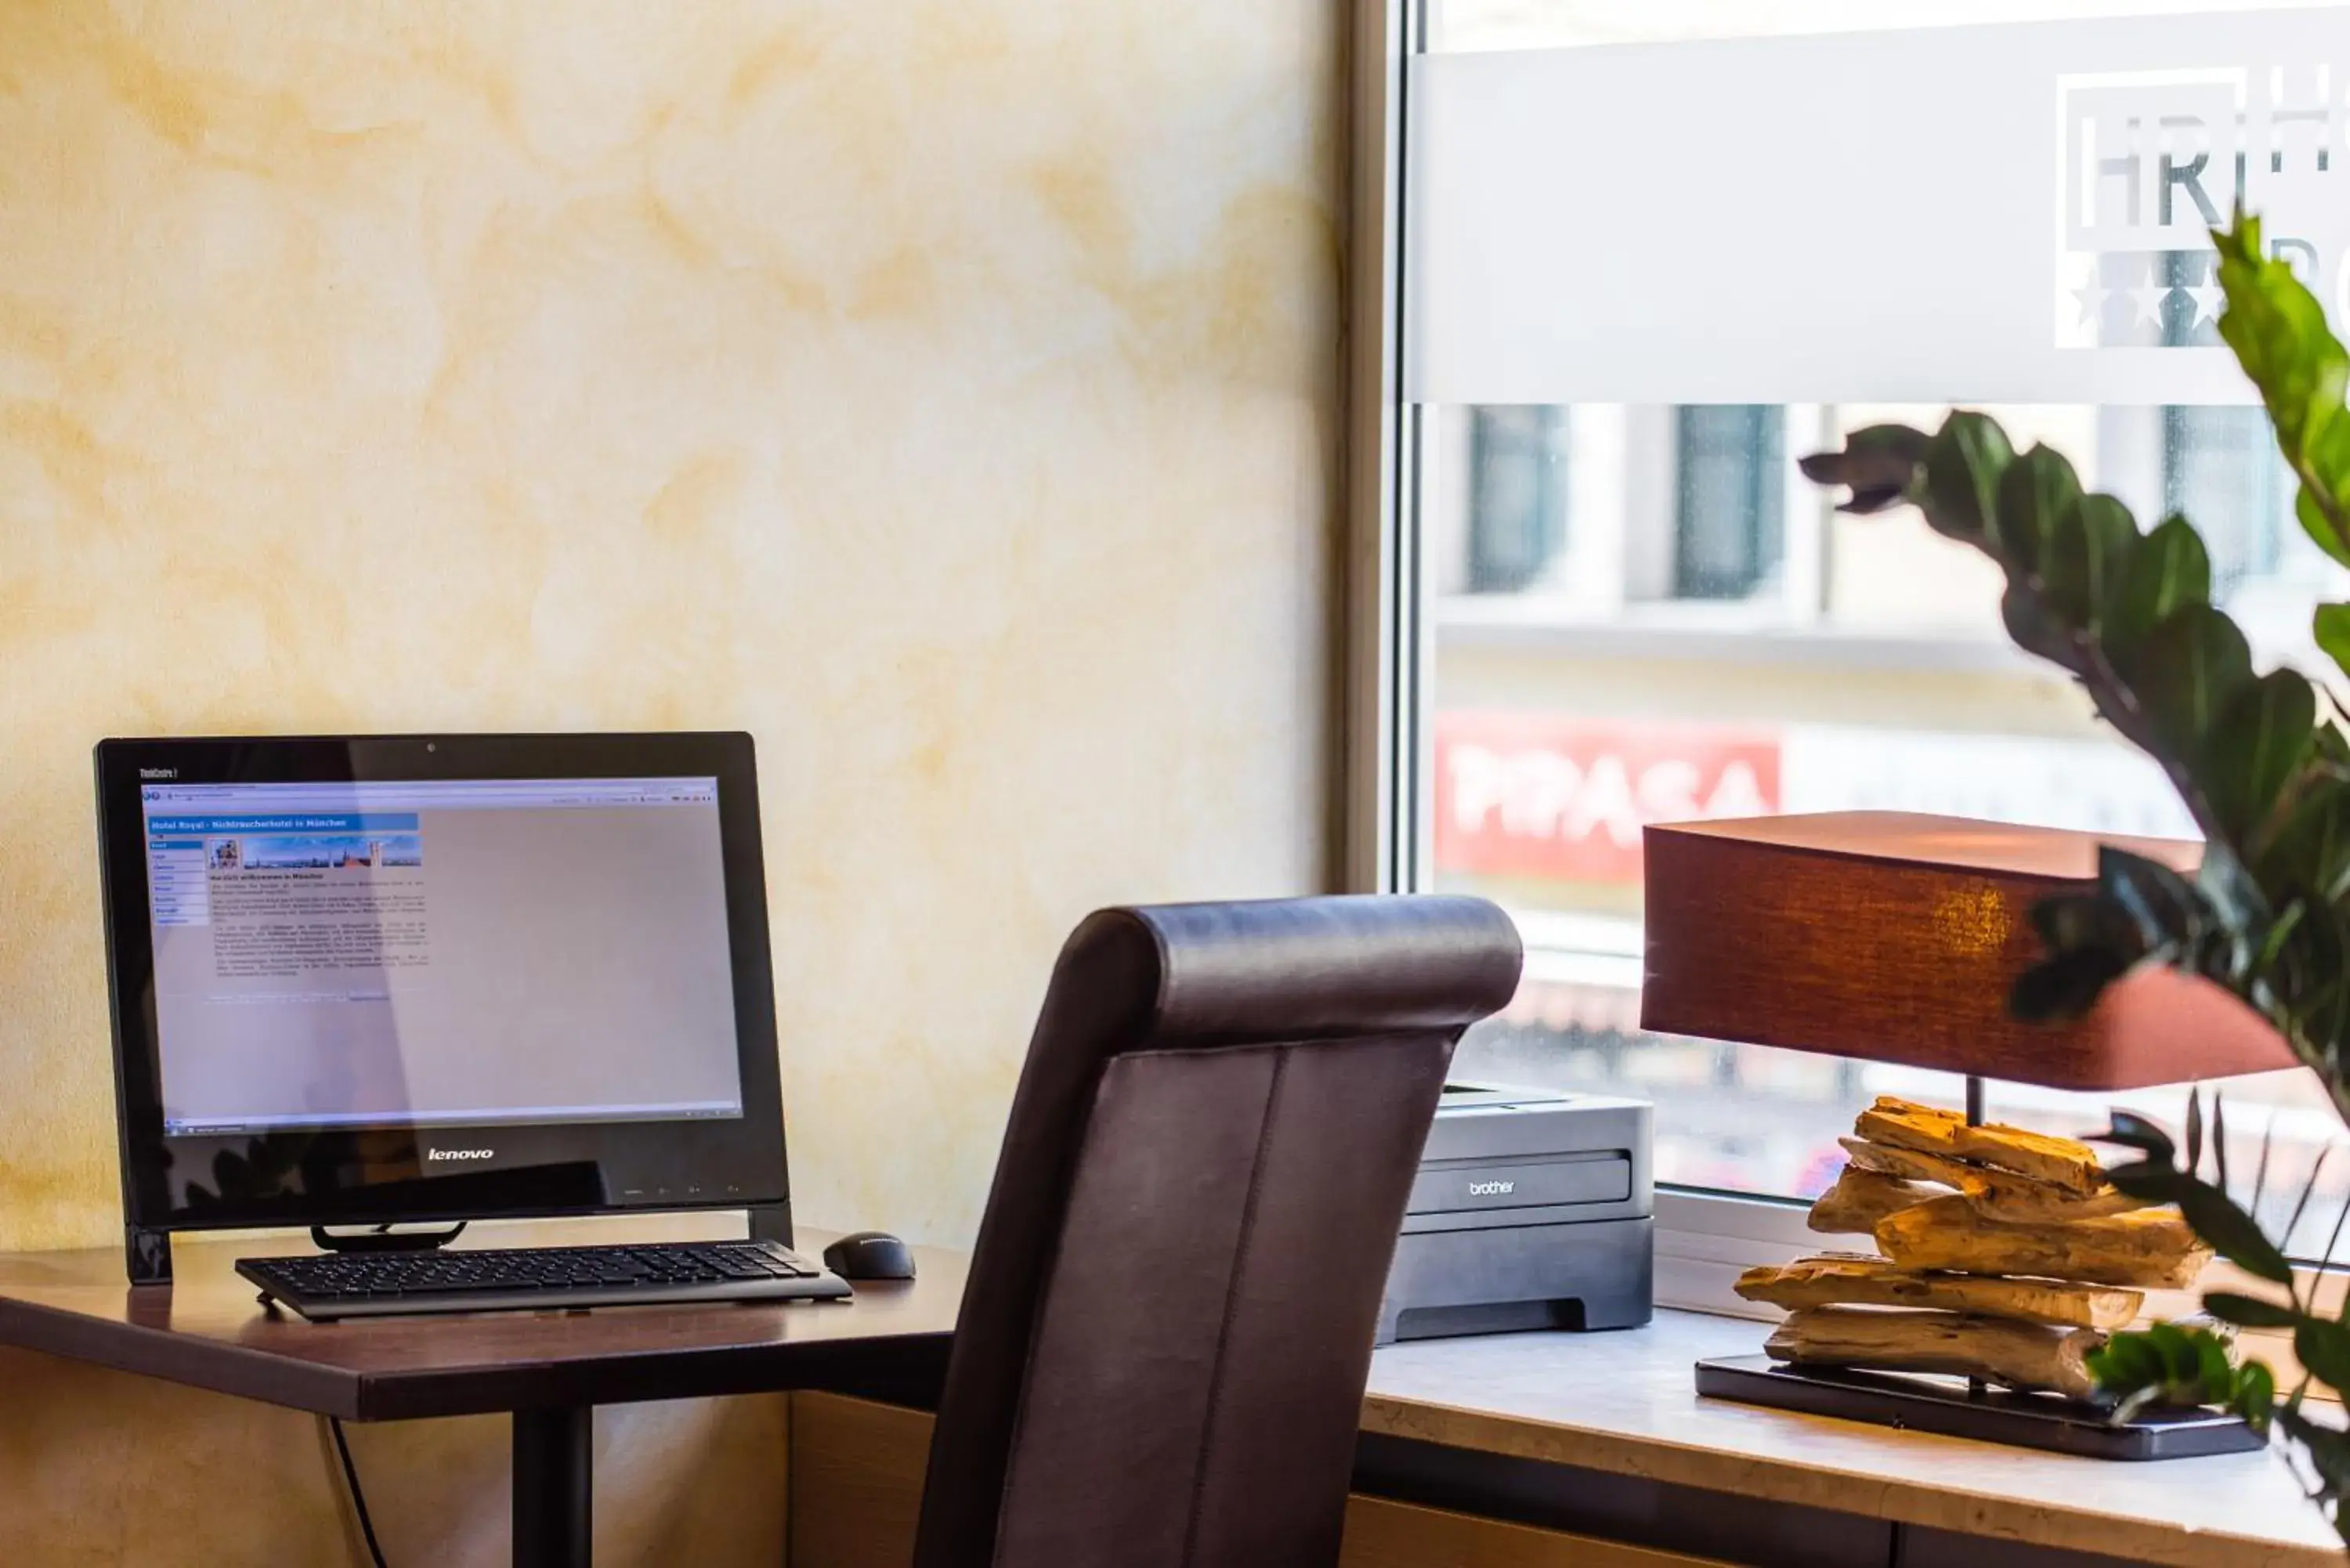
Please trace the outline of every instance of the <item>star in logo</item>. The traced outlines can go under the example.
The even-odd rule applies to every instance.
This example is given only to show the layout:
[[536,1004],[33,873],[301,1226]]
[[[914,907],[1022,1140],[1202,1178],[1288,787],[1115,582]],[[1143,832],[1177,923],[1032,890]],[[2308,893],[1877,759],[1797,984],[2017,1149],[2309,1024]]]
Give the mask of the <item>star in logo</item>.
[[2085,327],[2094,326],[2100,321],[2108,290],[2093,282],[2071,290],[2079,302],[2081,312],[2079,325]]
[[2171,290],[2164,286],[2150,283],[2124,290],[2135,307],[2134,327],[2150,324],[2160,325],[2163,302]]
[[2199,327],[2208,321],[2215,321],[2225,300],[2224,291],[2219,285],[2208,279],[2197,285],[2182,287],[2179,291],[2193,302],[2194,310],[2189,327]]

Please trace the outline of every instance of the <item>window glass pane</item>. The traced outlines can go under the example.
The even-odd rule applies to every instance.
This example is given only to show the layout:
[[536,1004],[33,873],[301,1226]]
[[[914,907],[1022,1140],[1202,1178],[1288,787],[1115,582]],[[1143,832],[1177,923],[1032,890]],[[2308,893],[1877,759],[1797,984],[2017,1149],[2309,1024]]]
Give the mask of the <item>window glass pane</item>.
[[[1420,410],[1413,468],[1426,622],[1419,884],[1491,895],[1517,916],[1530,949],[1522,994],[1461,1047],[1464,1075],[1635,1095],[1656,1102],[1659,1179],[1742,1191],[1808,1197],[1831,1179],[1856,1110],[1882,1093],[1956,1106],[1955,1076],[1640,1031],[1642,825],[1697,817],[1876,807],[2131,834],[2191,836],[2192,824],[2158,767],[2105,731],[2068,677],[2016,651],[2002,632],[1997,570],[1908,513],[1855,519],[1799,477],[1794,460],[1881,421],[1933,426],[1955,401],[1995,414],[2020,445],[2046,441],[2149,525],[2184,511],[2210,543],[2217,594],[2244,625],[2259,662],[2330,672],[2307,633],[2313,604],[2350,587],[2293,520],[2293,489],[2255,400],[2220,343],[2205,223],[2243,195],[2328,299],[2350,298],[2350,164],[2342,157],[2350,7],[2149,0],[1430,0],[1428,56],[1412,63],[1402,344],[1406,389]],[[2310,1075],[2287,1072],[2230,1085],[2231,1146],[2244,1172],[2273,1121],[2269,1220],[2341,1127]],[[2185,1089],[2081,1097],[2002,1084],[1992,1113],[2054,1132],[2099,1127],[2110,1101],[2176,1122]],[[2343,1209],[2346,1153],[2293,1239],[2314,1254]]]

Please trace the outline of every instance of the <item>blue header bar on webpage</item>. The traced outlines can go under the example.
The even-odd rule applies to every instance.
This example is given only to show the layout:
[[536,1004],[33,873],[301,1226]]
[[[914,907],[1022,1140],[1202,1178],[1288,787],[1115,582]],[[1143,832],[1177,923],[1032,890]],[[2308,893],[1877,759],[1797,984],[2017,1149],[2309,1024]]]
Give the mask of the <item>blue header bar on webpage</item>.
[[149,831],[155,836],[267,833],[350,833],[413,832],[419,829],[419,817],[413,813],[331,815],[172,816],[154,815],[148,819]]

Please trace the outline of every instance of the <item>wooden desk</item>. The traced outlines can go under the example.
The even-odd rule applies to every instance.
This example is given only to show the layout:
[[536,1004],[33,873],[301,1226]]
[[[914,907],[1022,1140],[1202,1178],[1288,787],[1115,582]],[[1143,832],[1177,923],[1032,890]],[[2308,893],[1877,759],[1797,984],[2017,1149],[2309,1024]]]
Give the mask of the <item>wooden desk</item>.
[[[1690,1381],[1694,1359],[1752,1347],[1759,1324],[1663,1311],[1650,1328],[1601,1334],[1538,1334],[1389,1346],[1373,1358],[1364,1431],[1503,1461],[1533,1461],[1679,1500],[1732,1499],[1878,1520],[1901,1543],[1871,1562],[2005,1561],[1993,1553],[2089,1554],[2189,1568],[2319,1568],[2341,1563],[2339,1545],[2277,1456],[2253,1453],[2139,1466],[2076,1459],[1700,1398]],[[920,1250],[918,1282],[860,1286],[857,1303],[604,1310],[589,1313],[480,1314],[314,1325],[265,1313],[231,1267],[236,1256],[293,1250],[286,1236],[182,1243],[173,1290],[129,1288],[117,1251],[0,1255],[0,1342],[299,1409],[364,1421],[504,1411],[515,1413],[517,1563],[587,1563],[588,1409],[599,1403],[784,1390],[872,1391],[894,1381],[932,1398],[963,1285],[962,1253]],[[464,1240],[485,1246],[739,1234],[715,1220],[485,1227]],[[884,1456],[892,1495],[918,1498],[927,1442],[926,1417]],[[525,1549],[525,1519],[566,1532]],[[1451,1507],[1542,1523],[1463,1497]],[[1552,1519],[1549,1526],[1609,1536],[1613,1528]],[[1683,1543],[1684,1562],[1736,1554]],[[798,1244],[813,1252],[829,1237],[803,1229]],[[1593,1561],[1672,1561],[1652,1552]],[[795,1423],[795,1449],[818,1436]],[[821,1528],[814,1509],[793,1530]]]
[[[435,1315],[314,1324],[265,1307],[232,1267],[236,1257],[307,1251],[307,1244],[276,1235],[236,1241],[183,1241],[176,1247],[174,1285],[130,1287],[117,1249],[0,1255],[0,1343],[347,1420],[373,1421],[497,1412],[513,1414],[515,1563],[531,1568],[582,1568],[589,1562],[590,1412],[598,1404],[865,1385],[940,1362],[961,1302],[965,1259],[957,1252],[919,1250],[915,1282],[859,1283],[855,1301]],[[481,1247],[695,1239],[742,1233],[740,1220],[696,1219],[479,1227],[460,1243]],[[814,1256],[831,1236],[802,1229],[795,1245]]]
[[[1664,1310],[1647,1328],[1600,1334],[1534,1334],[1397,1345],[1375,1355],[1362,1423],[1366,1433],[1488,1457],[1505,1466],[1531,1461],[1579,1472],[1590,1498],[1633,1497],[1722,1497],[1773,1507],[1830,1511],[1893,1526],[1895,1563],[2137,1562],[2176,1568],[2342,1568],[2342,1545],[2280,1454],[2259,1452],[2131,1464],[2057,1455],[1706,1398],[1695,1393],[1690,1366],[1700,1357],[1752,1353],[1767,1330],[1761,1323]],[[1722,1545],[1681,1544],[1700,1555],[1737,1556]]]

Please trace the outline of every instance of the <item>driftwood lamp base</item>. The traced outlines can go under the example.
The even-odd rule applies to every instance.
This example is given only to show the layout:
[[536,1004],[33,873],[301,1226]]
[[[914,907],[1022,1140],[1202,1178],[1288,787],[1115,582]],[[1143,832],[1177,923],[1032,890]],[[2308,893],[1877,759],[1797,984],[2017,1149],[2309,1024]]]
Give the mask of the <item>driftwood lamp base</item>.
[[2235,1417],[2199,1408],[2149,1410],[2116,1427],[2095,1407],[2054,1396],[1994,1390],[1970,1393],[1964,1378],[1795,1366],[1755,1355],[1703,1360],[1696,1363],[1696,1388],[1704,1396],[1898,1428],[2078,1456],[2122,1460],[2152,1460],[2261,1449],[2265,1440]]

